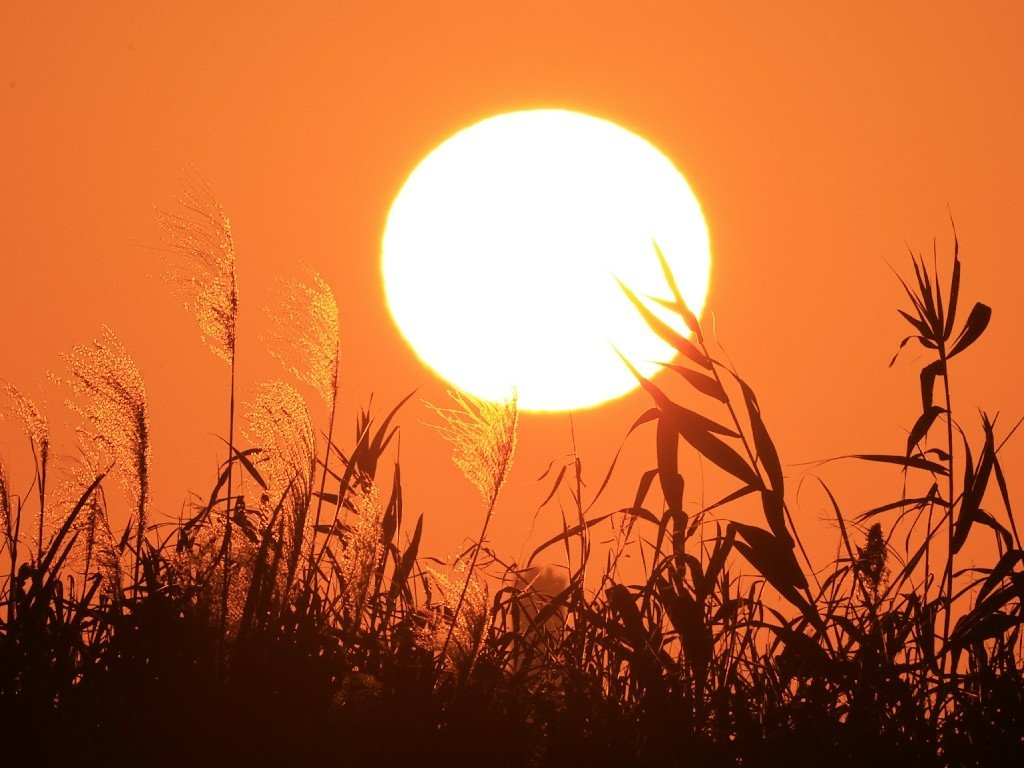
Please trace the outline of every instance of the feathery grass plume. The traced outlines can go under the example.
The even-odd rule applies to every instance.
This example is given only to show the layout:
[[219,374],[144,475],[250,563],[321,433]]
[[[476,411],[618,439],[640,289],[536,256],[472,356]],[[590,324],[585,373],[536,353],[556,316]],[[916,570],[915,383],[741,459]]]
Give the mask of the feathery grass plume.
[[[227,520],[226,515],[210,515],[191,532],[186,545],[178,548],[167,559],[169,582],[196,596],[197,608],[212,628],[217,627],[225,641],[237,636],[254,568],[258,558],[258,545],[245,535],[236,535],[226,542]],[[277,585],[284,595],[286,585],[282,583]],[[231,577],[224,577],[229,570]],[[222,591],[227,583],[227,592]]]
[[65,382],[79,399],[67,401],[68,407],[82,418],[84,424],[78,428],[87,465],[94,468],[113,462],[113,474],[118,478],[136,517],[137,525],[136,539],[137,567],[149,513],[150,498],[149,487],[151,460],[150,429],[146,393],[143,379],[133,360],[111,329],[103,325],[103,336],[90,344],[75,346],[69,354],[62,356],[72,377]]
[[235,261],[235,247],[230,223],[209,184],[193,176],[186,180],[179,203],[188,213],[181,215],[158,211],[158,223],[165,235],[165,245],[176,258],[167,258],[167,279],[184,302],[187,309],[197,320],[203,341],[214,354],[231,364],[235,356],[238,302]]
[[440,600],[434,602],[430,609],[431,613],[426,625],[419,632],[417,638],[420,646],[442,656],[441,663],[450,670],[464,674],[469,672],[478,655],[488,616],[488,591],[486,583],[473,572],[465,560],[461,561],[443,571],[427,566],[426,570],[436,585],[440,594]]
[[340,335],[338,306],[331,288],[316,271],[310,270],[311,286],[296,280],[279,281],[279,306],[264,308],[271,320],[271,330],[263,337],[269,347],[270,354],[281,362],[283,366],[299,380],[311,386],[323,400],[329,410],[333,410],[336,396],[339,368],[339,349]]
[[37,408],[34,402],[25,396],[20,390],[8,383],[4,387],[11,402],[10,411],[19,421],[31,444],[35,461],[36,481],[39,507],[37,521],[37,555],[42,555],[44,530],[46,523],[46,501],[45,497],[47,472],[49,460],[50,434],[47,417]]
[[15,522],[11,499],[9,479],[8,480],[6,465],[0,460],[0,527],[4,535],[3,544],[12,549],[14,545],[14,528]]
[[344,603],[346,610],[358,625],[363,610],[373,574],[383,555],[384,545],[382,540],[384,509],[378,488],[372,484],[367,488],[359,488],[353,493],[352,504],[355,520],[346,539],[340,562],[340,569],[345,591]]
[[309,499],[311,492],[312,476],[315,463],[313,426],[304,397],[291,385],[282,381],[268,381],[257,386],[254,400],[246,405],[247,439],[261,449],[262,473],[273,504],[290,488],[301,498]]
[[[168,258],[168,280],[184,300],[186,308],[193,314],[199,324],[202,340],[213,353],[228,363],[230,370],[230,390],[228,428],[228,458],[227,465],[225,550],[231,550],[233,493],[232,489],[235,454],[234,439],[235,419],[236,335],[238,311],[235,247],[230,223],[215,196],[211,185],[194,174],[186,179],[180,203],[187,213],[183,215],[158,212],[158,223],[165,234],[165,245],[176,258]],[[224,569],[223,600],[221,616],[227,619],[230,569]]]
[[443,662],[469,592],[478,556],[485,539],[499,493],[510,469],[515,449],[518,421],[517,397],[514,388],[509,399],[503,402],[493,402],[479,399],[465,393],[450,390],[449,395],[459,407],[443,409],[428,403],[429,407],[445,421],[435,429],[453,446],[453,461],[462,471],[467,480],[480,491],[486,506],[484,520],[479,537],[472,551],[462,592],[454,607],[453,618],[439,655]]
[[267,497],[271,510],[285,498],[292,550],[301,547],[304,539],[311,535],[307,523],[308,510],[312,495],[313,474],[315,469],[315,446],[312,422],[304,398],[292,385],[281,381],[270,381],[258,385],[254,401],[246,404],[248,427],[246,434],[251,443],[261,449],[261,473],[267,483]]
[[486,505],[492,508],[511,467],[515,449],[518,420],[517,398],[515,391],[505,402],[493,402],[477,398],[462,392],[450,390],[448,395],[457,403],[458,408],[441,408],[429,403],[425,404],[444,420],[444,424],[435,427],[441,436],[453,446],[453,461],[470,483],[478,489]]
[[[336,412],[336,399],[339,373],[340,337],[338,306],[332,290],[316,271],[309,270],[312,285],[293,280],[279,282],[279,305],[275,308],[265,308],[271,320],[271,329],[264,337],[271,355],[299,380],[311,386],[323,400],[328,410],[329,416],[319,489],[314,518],[314,529],[320,525],[323,497],[328,473]],[[310,560],[313,558],[314,537],[310,538]]]

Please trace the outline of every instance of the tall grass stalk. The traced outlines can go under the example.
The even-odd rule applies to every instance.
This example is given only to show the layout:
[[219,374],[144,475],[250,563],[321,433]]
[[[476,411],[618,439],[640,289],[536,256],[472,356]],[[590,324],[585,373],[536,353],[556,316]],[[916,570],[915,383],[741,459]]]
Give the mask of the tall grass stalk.
[[42,558],[45,519],[47,475],[49,464],[50,442],[50,432],[47,418],[30,399],[14,386],[8,383],[4,386],[10,401],[11,412],[19,421],[30,442],[33,454],[33,463],[35,475],[35,486],[38,503],[37,538],[37,560]]
[[514,391],[504,403],[486,401],[461,392],[452,391],[448,394],[456,402],[457,408],[441,408],[431,405],[431,410],[444,421],[436,427],[441,436],[453,446],[453,462],[460,468],[467,479],[480,493],[486,508],[480,535],[472,547],[465,580],[452,614],[452,620],[438,656],[443,664],[472,580],[480,550],[483,545],[500,491],[510,471],[515,449],[518,421],[517,397]]
[[230,557],[234,504],[232,484],[236,457],[235,442],[236,369],[238,301],[235,246],[230,222],[215,195],[212,186],[193,175],[185,183],[179,202],[185,214],[158,212],[158,221],[165,235],[165,244],[169,254],[167,280],[184,300],[186,308],[198,322],[202,340],[214,354],[229,365],[228,456],[226,463],[225,532],[223,554],[225,565],[223,576],[221,614],[223,629],[226,625],[228,596],[230,587]]

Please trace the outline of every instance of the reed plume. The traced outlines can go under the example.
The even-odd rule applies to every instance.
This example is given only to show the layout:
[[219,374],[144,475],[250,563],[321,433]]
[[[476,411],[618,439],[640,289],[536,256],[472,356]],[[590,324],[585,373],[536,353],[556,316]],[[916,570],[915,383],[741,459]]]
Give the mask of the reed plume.
[[37,555],[41,557],[43,548],[43,539],[46,514],[46,483],[49,460],[50,432],[47,418],[31,400],[15,387],[9,383],[4,386],[10,401],[10,412],[18,420],[29,439],[33,451],[36,487],[39,505],[37,523]]
[[93,468],[113,464],[113,469],[135,514],[137,527],[135,539],[137,568],[149,515],[151,451],[147,398],[143,379],[133,360],[111,329],[104,325],[102,338],[95,339],[88,345],[78,345],[63,357],[71,377],[65,382],[77,396],[77,400],[67,400],[68,407],[80,416],[83,423],[78,429],[87,465]]
[[0,460],[0,527],[3,533],[3,543],[13,553],[16,547],[15,516],[12,510],[12,499],[6,465]]
[[486,583],[475,574],[464,560],[442,571],[427,565],[426,569],[440,593],[440,600],[434,602],[430,618],[418,635],[418,643],[438,655],[442,664],[449,669],[464,675],[470,671],[479,653],[482,637],[487,624],[488,612],[488,592]]
[[312,422],[304,398],[292,385],[281,381],[270,381],[258,386],[254,400],[246,405],[247,437],[252,444],[261,450],[261,471],[266,481],[269,503],[274,507],[283,502],[288,521],[291,570],[305,539],[311,535],[308,524],[308,512],[311,500],[315,467],[315,446]]
[[[319,489],[314,520],[314,530],[320,525],[322,506],[335,423],[340,353],[340,331],[338,306],[331,288],[317,272],[310,270],[312,286],[295,280],[279,282],[279,306],[266,309],[271,321],[271,328],[264,338],[269,347],[270,354],[298,379],[313,388],[323,400],[328,410],[329,416]],[[310,545],[310,561],[312,557],[313,540],[311,536]]]
[[[230,222],[216,198],[211,185],[193,175],[186,180],[179,204],[186,210],[184,215],[158,211],[158,223],[163,231],[169,257],[167,279],[184,301],[186,308],[198,321],[203,342],[216,355],[227,362],[230,368],[230,380],[225,530],[224,552],[230,554],[232,530],[231,512],[233,504],[232,489],[235,454],[234,440],[235,412],[236,335],[238,311],[235,246]],[[221,617],[227,617],[230,569],[225,568]]]
[[235,247],[230,223],[209,184],[193,177],[187,180],[178,202],[187,212],[183,215],[157,211],[158,223],[163,232],[168,256],[166,278],[198,323],[203,343],[216,355],[229,364],[233,364],[236,347],[236,331],[238,300],[235,263]]
[[317,272],[310,270],[311,286],[297,280],[279,281],[278,294],[279,306],[265,308],[271,320],[271,329],[264,337],[271,355],[299,380],[311,386],[323,400],[329,411],[334,409],[338,382],[340,329],[338,306],[331,288]]
[[436,427],[440,435],[453,446],[453,461],[462,471],[467,480],[478,489],[487,507],[480,535],[472,550],[464,585],[453,612],[453,617],[440,652],[442,664],[469,591],[480,549],[483,545],[499,492],[510,470],[515,449],[518,421],[517,397],[514,389],[508,400],[501,402],[486,401],[454,390],[448,393],[459,408],[440,408],[428,403],[428,407],[443,419],[443,424]]
[[438,432],[453,448],[453,461],[472,485],[478,489],[487,507],[492,508],[511,467],[515,449],[518,420],[517,398],[514,391],[505,402],[493,402],[476,398],[468,394],[452,390],[448,393],[458,408],[440,408],[427,402],[427,406],[443,419],[444,423],[435,427]]
[[312,422],[304,398],[294,387],[284,381],[270,381],[258,385],[255,397],[251,403],[246,403],[247,439],[261,449],[263,475],[268,484],[268,491],[274,501],[290,488],[297,498],[310,499],[314,457],[314,436]]

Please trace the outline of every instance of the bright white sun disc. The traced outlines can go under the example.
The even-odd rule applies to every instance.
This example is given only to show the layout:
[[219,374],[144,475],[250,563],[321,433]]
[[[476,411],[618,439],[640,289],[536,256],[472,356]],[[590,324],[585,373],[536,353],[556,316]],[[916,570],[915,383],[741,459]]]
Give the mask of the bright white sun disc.
[[[675,352],[650,330],[615,282],[618,277],[638,295],[668,296],[653,244],[657,242],[672,270],[685,301],[698,315],[706,298],[710,267],[708,232],[698,201],[674,164],[646,140],[608,121],[565,110],[534,110],[497,115],[456,133],[430,153],[412,172],[391,206],[383,238],[382,272],[389,309],[401,332],[425,364],[460,389],[485,399],[505,399],[514,386],[523,410],[557,411],[590,407],[632,391],[638,383],[616,354],[616,348],[646,376],[652,376]],[[684,331],[671,315],[660,315]]]

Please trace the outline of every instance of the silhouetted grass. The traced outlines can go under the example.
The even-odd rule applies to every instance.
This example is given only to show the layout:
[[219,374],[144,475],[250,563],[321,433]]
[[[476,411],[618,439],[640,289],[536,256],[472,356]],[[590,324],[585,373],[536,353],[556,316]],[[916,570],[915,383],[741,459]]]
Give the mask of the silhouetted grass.
[[[246,449],[236,446],[233,373],[229,406],[229,455],[206,499],[175,525],[147,520],[149,458],[145,392],[133,362],[111,334],[68,357],[86,460],[53,492],[48,423],[31,401],[9,386],[12,414],[23,423],[36,464],[32,489],[18,496],[0,465],[0,518],[5,567],[0,582],[0,731],[10,754],[30,755],[34,764],[216,765],[719,766],[1006,765],[1024,762],[1024,690],[1021,625],[1024,620],[1024,556],[998,451],[1013,432],[982,413],[980,445],[970,443],[952,408],[959,355],[980,339],[992,314],[984,304],[960,307],[960,261],[956,242],[948,280],[918,257],[906,287],[908,343],[924,348],[920,412],[901,450],[844,457],[843,461],[899,466],[905,479],[891,500],[853,516],[830,494],[841,556],[812,568],[789,510],[782,465],[754,391],[719,355],[683,302],[663,259],[668,298],[656,301],[693,333],[685,338],[652,311],[652,302],[624,291],[650,325],[681,353],[663,387],[637,376],[653,402],[628,431],[654,431],[653,467],[637,479],[635,497],[612,502],[603,487],[587,501],[576,457],[554,472],[549,495],[569,494],[572,516],[523,563],[510,563],[486,545],[486,529],[514,453],[515,403],[493,407],[456,394],[454,408],[434,409],[460,467],[481,492],[485,506],[480,541],[451,563],[419,551],[424,519],[406,520],[394,439],[400,404],[385,414],[360,411],[351,444],[333,439],[338,359],[337,306],[323,280],[287,285],[271,342],[277,357],[326,401],[332,416],[321,448],[300,391],[286,382],[269,382],[247,407]],[[174,283],[195,289],[190,305],[211,345],[233,368],[237,309],[230,228],[205,186],[184,200],[200,221],[165,216],[172,248],[200,259],[200,282],[179,271]],[[683,451],[695,450],[732,485],[728,495],[694,513],[679,466]],[[124,485],[135,514],[122,530],[111,530],[104,489],[111,476]],[[964,545],[980,536],[992,538],[986,565],[961,562]],[[597,532],[612,545],[595,553],[591,540]]]

